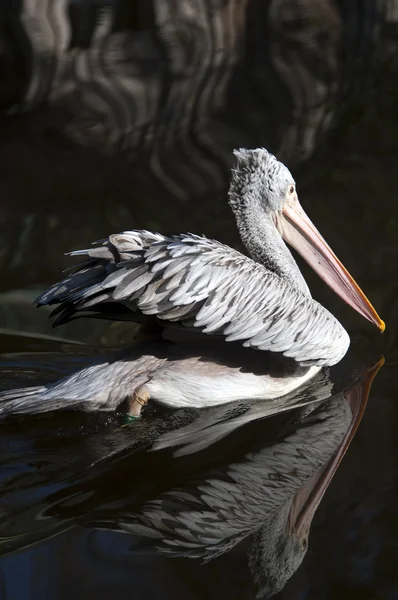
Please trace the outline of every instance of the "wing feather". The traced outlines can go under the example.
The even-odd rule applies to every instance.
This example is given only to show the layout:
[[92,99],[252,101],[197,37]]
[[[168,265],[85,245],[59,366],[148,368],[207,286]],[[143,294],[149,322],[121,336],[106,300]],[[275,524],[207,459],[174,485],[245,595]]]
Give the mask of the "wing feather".
[[[133,321],[139,313],[156,316],[164,322],[175,322],[196,327],[207,334],[224,335],[227,341],[239,341],[244,345],[267,351],[280,352],[304,365],[334,365],[344,356],[349,344],[348,334],[330,313],[310,297],[262,265],[218,242],[192,234],[169,237],[147,231],[134,230],[112,235],[107,239],[97,243],[90,249],[72,252],[71,256],[82,256],[87,258],[71,269],[65,279],[48,290],[37,300],[39,304],[60,304],[54,313],[58,314],[57,324],[71,320],[75,313],[89,308],[100,316],[112,318],[109,303],[129,308]],[[101,312],[101,303],[106,303],[106,311]]]

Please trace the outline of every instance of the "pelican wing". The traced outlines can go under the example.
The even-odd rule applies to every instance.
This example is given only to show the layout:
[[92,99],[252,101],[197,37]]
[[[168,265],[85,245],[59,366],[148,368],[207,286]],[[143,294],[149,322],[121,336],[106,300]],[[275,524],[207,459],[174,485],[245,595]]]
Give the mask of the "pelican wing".
[[224,553],[248,535],[268,523],[268,532],[271,537],[273,526],[277,531],[278,514],[283,518],[280,533],[285,532],[287,515],[291,502],[302,486],[320,469],[327,463],[342,442],[351,421],[351,411],[343,395],[334,398],[304,418],[297,430],[271,446],[267,446],[256,452],[249,452],[242,461],[230,464],[224,469],[214,470],[210,479],[180,488],[173,488],[144,504],[139,517],[128,513],[118,517],[118,528],[131,533],[140,533],[140,526],[146,526],[144,534],[154,536],[156,531],[161,539],[159,546],[162,552],[174,556],[202,557],[208,560]]
[[165,323],[175,322],[200,329],[203,333],[224,335],[227,341],[241,341],[243,345],[261,350],[279,352],[304,365],[331,365],[337,363],[345,353],[350,342],[347,333],[330,313],[310,297],[292,287],[289,282],[244,255],[216,241],[191,234],[168,237],[146,231],[135,230],[113,235],[85,250],[72,252],[71,256],[82,256],[86,259],[74,267],[66,278],[46,291],[38,300],[38,305],[59,303],[54,313],[58,315],[55,325],[68,321],[77,313],[93,311],[99,316],[114,318],[124,309],[123,318],[139,319],[143,315],[156,317]]

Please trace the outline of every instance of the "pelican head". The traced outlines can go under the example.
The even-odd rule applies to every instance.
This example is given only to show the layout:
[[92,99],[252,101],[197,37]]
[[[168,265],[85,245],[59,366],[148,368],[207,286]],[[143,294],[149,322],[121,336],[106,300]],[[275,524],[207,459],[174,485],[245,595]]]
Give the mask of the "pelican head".
[[[232,172],[232,180],[229,194],[231,206],[237,218],[238,224],[251,219],[250,227],[254,231],[253,220],[258,224],[257,228],[264,227],[267,239],[277,234],[298,252],[322,279],[347,303],[364,317],[373,323],[383,332],[385,328],[385,324],[358,285],[321,235],[304,211],[299,201],[293,176],[284,164],[263,148],[252,150],[241,149],[235,151],[236,165]],[[270,247],[277,247],[276,239],[274,245],[267,243],[267,251],[270,252]],[[265,239],[259,236],[259,243],[264,243]]]
[[[274,518],[270,520],[253,535],[253,542],[249,556],[249,564],[258,589],[256,599],[265,600],[278,593],[297,570],[301,564],[308,550],[308,538],[313,518],[330,481],[326,485],[322,479],[322,469],[311,477],[300,489],[290,501],[274,514]],[[331,462],[330,467],[331,479],[339,463]]]
[[[266,600],[281,591],[288,581],[298,569],[302,563],[308,549],[307,537],[300,538],[293,533],[281,532],[279,536],[274,539],[272,546],[268,537],[269,531],[264,531],[260,530],[253,538],[252,551],[249,557],[249,564],[258,590],[256,596],[257,600]],[[272,550],[272,556],[269,555]]]

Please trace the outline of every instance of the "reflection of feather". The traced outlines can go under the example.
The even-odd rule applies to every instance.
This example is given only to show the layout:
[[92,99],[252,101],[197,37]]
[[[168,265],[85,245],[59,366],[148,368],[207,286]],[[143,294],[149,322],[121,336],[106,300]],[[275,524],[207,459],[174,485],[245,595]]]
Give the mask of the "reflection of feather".
[[[16,444],[11,430],[2,438],[8,470],[1,484],[5,513],[0,516],[1,552],[9,552],[37,542],[80,523],[90,527],[98,527],[131,533],[148,538],[146,549],[152,552],[153,542],[165,555],[199,557],[205,561],[237,548],[220,563],[229,569],[234,556],[240,569],[247,569],[247,563],[261,594],[267,598],[281,588],[300,565],[305,554],[309,524],[307,519],[302,536],[298,517],[309,508],[310,520],[323,492],[316,484],[325,476],[327,486],[356,428],[369,390],[369,379],[354,380],[351,384],[340,383],[347,391],[322,402],[316,401],[330,394],[326,379],[313,389],[313,406],[265,419],[261,406],[249,403],[200,411],[179,411],[143,420],[132,429],[104,425],[99,421],[64,420],[48,419],[33,422],[27,440],[24,433],[21,445]],[[174,451],[176,446],[189,450],[180,454]],[[133,549],[138,561],[142,547]],[[228,438],[219,435],[224,424]],[[197,442],[202,435],[206,442],[198,447]],[[367,372],[374,377],[375,368]],[[56,428],[56,441],[51,434]],[[174,430],[177,442],[170,434]],[[35,462],[32,461],[33,442]]]
[[[272,443],[268,439],[260,450],[249,452],[237,462],[232,462],[223,468],[212,470],[201,479],[195,472],[183,486],[173,488],[146,502],[139,513],[131,514],[128,507],[116,512],[114,527],[127,532],[157,538],[157,543],[162,552],[174,556],[202,557],[208,560],[226,552],[251,533],[261,530],[261,537],[270,555],[278,551],[278,538],[288,536],[286,523],[291,501],[300,488],[320,469],[326,464],[342,441],[351,421],[351,412],[345,398],[337,396],[326,403],[318,406],[297,423],[295,431]],[[195,436],[195,421],[187,426]],[[104,519],[99,518],[99,522],[106,526],[107,520],[105,508]],[[217,436],[210,433],[211,443],[217,442]],[[113,521],[110,514],[108,526]],[[187,441],[189,445],[192,439],[188,436]]]
[[[165,448],[175,448],[173,456],[177,457],[190,455],[222,439],[241,427],[257,420],[314,402],[320,402],[330,397],[333,387],[327,370],[323,370],[300,392],[296,391],[279,399],[274,399],[271,404],[260,402],[247,402],[239,404],[215,407],[210,410],[202,410],[194,422],[181,427],[176,431],[166,432],[160,435],[153,445],[152,450],[159,450]],[[312,410],[311,403],[309,410]]]

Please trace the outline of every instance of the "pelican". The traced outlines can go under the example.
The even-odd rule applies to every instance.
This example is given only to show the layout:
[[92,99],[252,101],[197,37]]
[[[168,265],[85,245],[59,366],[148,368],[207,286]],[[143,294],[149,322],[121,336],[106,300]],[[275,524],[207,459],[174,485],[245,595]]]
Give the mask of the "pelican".
[[[236,160],[229,191],[229,200],[241,238],[249,257],[217,241],[193,234],[166,236],[144,230],[125,231],[94,243],[92,248],[70,252],[72,256],[85,258],[72,268],[64,279],[47,290],[37,300],[38,306],[58,304],[52,314],[57,316],[54,325],[59,325],[81,316],[139,321],[151,334],[151,340],[51,385],[4,392],[0,397],[0,414],[39,412],[57,409],[114,410],[123,403],[132,418],[139,417],[142,408],[150,399],[172,408],[218,405],[244,398],[267,400],[281,397],[304,385],[323,368],[338,363],[346,353],[350,342],[347,332],[332,314],[312,298],[308,287],[285,241],[298,251],[323,280],[353,308],[384,332],[385,325],[367,298],[309,219],[299,203],[295,182],[288,168],[264,148],[252,150],[241,149],[234,152]],[[159,334],[149,329],[156,322]]]

